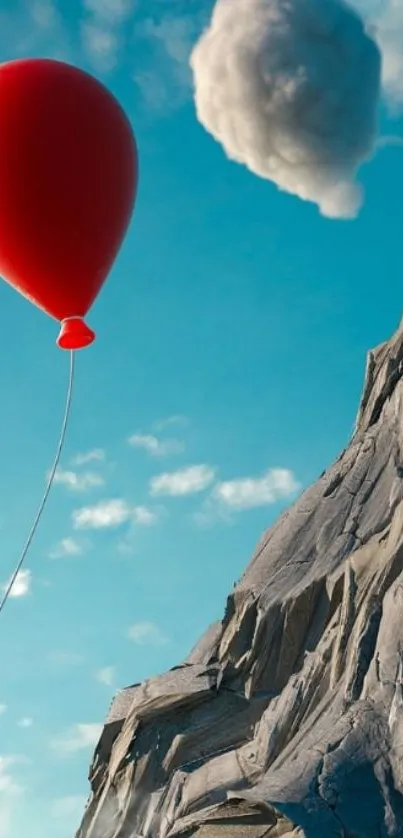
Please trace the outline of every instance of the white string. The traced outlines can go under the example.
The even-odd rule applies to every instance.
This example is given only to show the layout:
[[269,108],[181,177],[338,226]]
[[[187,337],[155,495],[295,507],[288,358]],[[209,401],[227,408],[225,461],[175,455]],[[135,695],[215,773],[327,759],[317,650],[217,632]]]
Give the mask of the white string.
[[70,365],[69,378],[65,409],[57,450],[45,490],[29,534],[17,565],[7,586],[0,604],[0,615],[10,595],[15,582],[21,569],[34,538],[53,484],[55,476],[62,452],[69,420],[74,380],[75,356],[74,350],[70,351]]

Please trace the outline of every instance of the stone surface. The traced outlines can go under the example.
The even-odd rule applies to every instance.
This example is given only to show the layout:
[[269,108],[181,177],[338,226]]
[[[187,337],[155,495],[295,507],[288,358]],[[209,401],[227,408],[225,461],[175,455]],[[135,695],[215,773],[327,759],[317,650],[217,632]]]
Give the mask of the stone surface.
[[164,675],[123,691],[115,698],[89,770],[92,792],[77,838],[315,838],[403,838],[403,328],[392,339],[369,354],[364,391],[353,438],[337,461],[262,538],[247,570],[229,598],[223,621],[212,626],[183,664]]

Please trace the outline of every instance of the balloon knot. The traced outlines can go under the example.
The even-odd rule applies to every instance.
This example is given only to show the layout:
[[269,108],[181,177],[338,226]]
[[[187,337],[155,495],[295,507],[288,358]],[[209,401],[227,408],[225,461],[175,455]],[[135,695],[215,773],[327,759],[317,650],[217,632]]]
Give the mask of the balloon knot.
[[86,324],[83,318],[79,316],[73,316],[62,319],[61,323],[61,329],[57,340],[57,344],[61,349],[68,350],[76,350],[84,348],[92,344],[96,337],[95,332],[90,329]]

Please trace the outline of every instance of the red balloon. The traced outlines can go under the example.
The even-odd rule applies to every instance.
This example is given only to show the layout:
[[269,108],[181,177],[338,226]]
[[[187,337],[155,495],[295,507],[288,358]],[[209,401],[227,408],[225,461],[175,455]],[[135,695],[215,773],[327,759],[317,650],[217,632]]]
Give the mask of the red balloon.
[[129,224],[137,192],[138,164],[136,144],[129,121],[117,101],[102,84],[81,70],[62,62],[46,59],[26,59],[0,64],[0,272],[6,281],[29,300],[62,324],[58,345],[64,349],[77,349],[89,345],[96,336],[84,321],[116,258]]

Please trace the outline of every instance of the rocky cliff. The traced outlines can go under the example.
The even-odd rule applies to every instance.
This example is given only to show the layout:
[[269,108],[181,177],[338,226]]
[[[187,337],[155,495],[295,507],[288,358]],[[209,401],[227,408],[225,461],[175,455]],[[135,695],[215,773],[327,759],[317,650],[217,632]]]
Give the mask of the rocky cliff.
[[364,391],[353,438],[334,465],[264,535],[242,579],[230,595],[223,621],[211,627],[184,663],[164,675],[120,692],[112,705],[90,769],[91,795],[77,838],[277,838],[282,835],[291,838],[374,838],[403,835],[403,327],[391,340],[369,353]]

